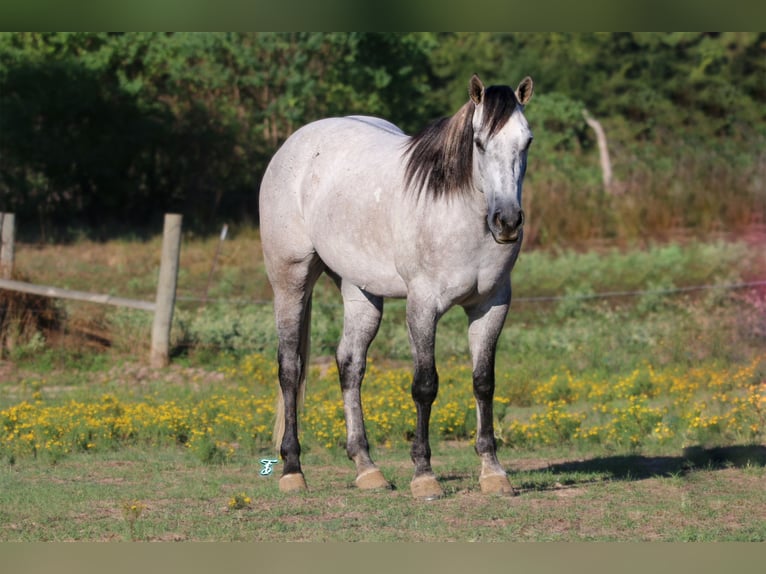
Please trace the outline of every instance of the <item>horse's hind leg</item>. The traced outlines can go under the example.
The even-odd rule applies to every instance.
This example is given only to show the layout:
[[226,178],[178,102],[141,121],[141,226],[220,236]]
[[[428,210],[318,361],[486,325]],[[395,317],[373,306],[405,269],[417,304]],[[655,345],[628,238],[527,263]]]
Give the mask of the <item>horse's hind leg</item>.
[[306,485],[300,465],[300,444],[298,438],[297,412],[299,402],[304,392],[309,350],[309,335],[312,289],[323,268],[322,261],[313,254],[301,260],[286,262],[279,266],[270,265],[269,274],[274,292],[274,305],[278,339],[278,374],[281,392],[280,403],[275,430],[275,442],[279,446],[284,465],[279,485],[281,490],[286,492],[305,489]]
[[374,296],[347,282],[340,282],[344,301],[344,320],[343,335],[337,350],[336,357],[343,397],[347,434],[347,453],[356,466],[357,477],[355,483],[360,489],[371,489],[390,488],[390,485],[370,458],[368,441],[365,430],[361,401],[361,385],[365,373],[367,351],[378,330],[382,314],[383,302],[382,298]]
[[495,384],[495,354],[497,341],[505,320],[510,302],[510,284],[493,300],[478,306],[465,308],[469,318],[469,340],[473,366],[473,383],[477,412],[476,452],[481,456],[482,465],[479,483],[483,493],[513,494],[513,489],[504,470],[499,463],[496,454],[496,443],[493,424],[493,400]]

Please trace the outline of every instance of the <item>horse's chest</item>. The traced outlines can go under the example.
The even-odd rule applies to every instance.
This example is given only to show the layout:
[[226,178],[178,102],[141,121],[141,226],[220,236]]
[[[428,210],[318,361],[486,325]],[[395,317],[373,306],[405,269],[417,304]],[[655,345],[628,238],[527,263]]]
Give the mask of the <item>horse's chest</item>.
[[439,260],[435,259],[420,269],[420,273],[412,275],[421,281],[428,277],[431,291],[445,309],[455,304],[467,305],[476,303],[491,297],[501,288],[507,284],[514,258],[502,253],[496,253],[490,257],[480,252],[466,251],[459,254],[454,253]]
[[512,267],[512,260],[507,257],[498,257],[494,259],[479,260],[479,264],[476,269],[473,290],[479,298],[483,298],[490,295],[496,291],[498,287],[507,281]]

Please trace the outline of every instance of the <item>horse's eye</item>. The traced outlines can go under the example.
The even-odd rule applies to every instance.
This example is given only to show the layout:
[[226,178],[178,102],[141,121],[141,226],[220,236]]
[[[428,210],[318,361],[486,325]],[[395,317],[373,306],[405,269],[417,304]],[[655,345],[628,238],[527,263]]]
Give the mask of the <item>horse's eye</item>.
[[474,138],[474,143],[479,151],[482,152],[482,153],[486,151],[485,148],[484,143],[478,138]]

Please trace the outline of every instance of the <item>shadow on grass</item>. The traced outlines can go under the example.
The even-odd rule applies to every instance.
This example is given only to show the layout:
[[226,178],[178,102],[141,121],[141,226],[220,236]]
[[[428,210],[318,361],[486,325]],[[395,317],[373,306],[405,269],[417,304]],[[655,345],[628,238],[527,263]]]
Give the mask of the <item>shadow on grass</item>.
[[718,470],[729,468],[766,467],[766,445],[733,445],[731,446],[707,448],[697,446],[684,449],[680,456],[619,455],[553,464],[537,469],[515,473],[517,477],[511,479],[515,486],[522,492],[554,490],[592,483],[611,481],[637,481],[651,478],[683,476],[696,469]]
[[696,468],[714,469],[737,468],[752,466],[766,466],[766,445],[736,445],[710,448],[698,447],[689,447],[684,449],[681,456],[659,456],[625,455],[602,457],[586,460],[560,463],[548,466],[545,471],[554,474],[578,474],[603,476],[603,480],[640,480],[656,477],[663,477],[683,475]]

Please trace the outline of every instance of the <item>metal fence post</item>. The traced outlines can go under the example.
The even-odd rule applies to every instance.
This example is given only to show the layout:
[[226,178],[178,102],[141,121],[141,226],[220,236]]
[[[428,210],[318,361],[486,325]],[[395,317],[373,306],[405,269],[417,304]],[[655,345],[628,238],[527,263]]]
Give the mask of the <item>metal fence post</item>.
[[169,362],[170,334],[175,300],[180,253],[182,216],[178,214],[166,214],[164,222],[162,251],[152,332],[150,363],[152,367],[159,368],[167,366]]

